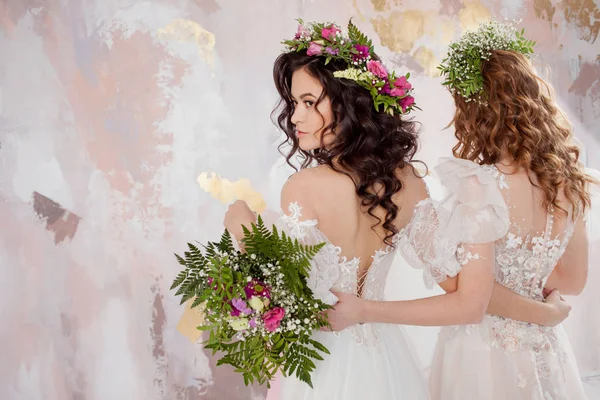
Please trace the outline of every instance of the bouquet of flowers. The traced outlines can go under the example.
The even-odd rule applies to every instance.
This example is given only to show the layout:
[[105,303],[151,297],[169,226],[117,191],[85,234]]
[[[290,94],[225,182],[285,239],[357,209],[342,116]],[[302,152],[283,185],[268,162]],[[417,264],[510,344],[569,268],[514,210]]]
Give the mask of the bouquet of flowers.
[[189,250],[182,257],[176,254],[177,260],[184,268],[177,276],[170,289],[177,289],[176,295],[181,297],[181,304],[192,300],[192,307],[201,307],[204,311],[204,322],[198,329],[209,332],[208,340],[203,343],[205,348],[225,353],[216,365],[229,364],[242,374],[246,385],[256,381],[260,384],[268,384],[279,369],[285,376],[294,374],[312,387],[311,374],[315,367],[315,360],[322,360],[322,354],[330,353],[324,346],[310,337],[312,331],[329,325],[323,312],[331,307],[314,297],[307,285],[310,262],[325,243],[309,246],[300,244],[273,226],[272,231],[266,228],[260,216],[251,229],[244,228],[244,237],[241,241],[245,247],[243,252],[236,248],[228,231],[224,232],[219,243],[209,242],[202,253],[195,245],[188,243]]

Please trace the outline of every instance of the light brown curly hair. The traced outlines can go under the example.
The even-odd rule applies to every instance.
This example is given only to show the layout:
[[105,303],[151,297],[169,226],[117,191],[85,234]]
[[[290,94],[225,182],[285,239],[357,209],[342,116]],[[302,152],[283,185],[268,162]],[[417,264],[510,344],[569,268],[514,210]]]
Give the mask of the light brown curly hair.
[[454,125],[458,144],[452,149],[455,157],[471,160],[483,165],[499,163],[504,157],[512,158],[517,165],[536,174],[538,185],[545,194],[544,206],[550,210],[551,206],[566,213],[565,208],[560,206],[557,198],[561,188],[573,209],[573,219],[590,206],[589,183],[596,183],[592,177],[586,174],[583,165],[579,160],[580,150],[573,142],[573,133],[567,118],[554,102],[551,88],[545,81],[537,76],[528,59],[522,54],[511,51],[493,51],[491,57],[482,64],[483,83],[487,104],[481,104],[476,101],[468,101],[458,94],[454,94],[456,109],[454,117],[450,125]]

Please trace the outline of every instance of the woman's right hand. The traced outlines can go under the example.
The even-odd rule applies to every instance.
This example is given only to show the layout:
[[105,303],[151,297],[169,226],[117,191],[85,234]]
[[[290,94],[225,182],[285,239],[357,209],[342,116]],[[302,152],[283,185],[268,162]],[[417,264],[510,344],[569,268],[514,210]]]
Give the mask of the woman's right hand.
[[555,326],[559,324],[567,318],[570,312],[572,307],[562,298],[558,290],[553,290],[546,296],[545,302],[549,307],[549,312],[546,318],[544,325],[549,326]]

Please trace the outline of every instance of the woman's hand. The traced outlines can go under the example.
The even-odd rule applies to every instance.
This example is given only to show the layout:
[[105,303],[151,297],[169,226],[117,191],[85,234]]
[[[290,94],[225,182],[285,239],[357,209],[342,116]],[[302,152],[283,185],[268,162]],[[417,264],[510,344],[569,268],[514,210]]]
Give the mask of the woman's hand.
[[547,296],[544,302],[550,306],[548,315],[544,319],[545,322],[544,325],[549,326],[556,326],[567,318],[570,312],[572,307],[562,298],[558,290],[552,290]]
[[246,202],[241,200],[238,200],[230,205],[224,217],[224,227],[239,241],[243,236],[243,232],[242,225],[243,225],[250,229],[252,223],[256,223],[256,215],[248,206]]
[[334,295],[338,297],[338,301],[332,309],[326,311],[326,313],[328,320],[331,325],[331,328],[322,328],[322,330],[329,331],[329,330],[338,331],[342,330],[346,328],[363,322],[363,315],[364,305],[367,300],[362,299],[354,295],[332,291]]

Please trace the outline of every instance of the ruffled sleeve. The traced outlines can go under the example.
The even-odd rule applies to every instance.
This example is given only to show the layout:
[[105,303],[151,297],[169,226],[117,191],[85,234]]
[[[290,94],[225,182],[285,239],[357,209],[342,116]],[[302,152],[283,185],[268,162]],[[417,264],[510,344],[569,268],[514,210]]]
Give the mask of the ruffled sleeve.
[[331,268],[331,265],[338,262],[340,249],[332,245],[324,234],[317,227],[319,222],[315,219],[311,220],[302,220],[302,215],[301,208],[298,203],[289,203],[287,212],[281,211],[279,218],[276,220],[275,225],[278,229],[284,232],[290,237],[305,245],[314,245],[322,243],[327,243],[312,260],[310,273],[307,281],[307,285],[311,290],[316,298],[330,305],[336,304],[338,298],[330,291],[340,276],[340,272],[338,268]]
[[412,219],[402,232],[399,247],[405,259],[411,266],[423,270],[423,277],[426,285],[431,288],[434,283],[439,283],[458,274],[463,266],[472,261],[481,259],[477,253],[470,253],[468,245],[484,244],[496,241],[507,234],[509,226],[509,213],[501,191],[495,177],[483,167],[470,161],[452,158],[443,160],[435,170],[444,188],[444,195],[441,202],[428,198],[417,205]]
[[442,184],[448,190],[447,194],[438,207],[439,213],[448,219],[444,223],[445,235],[455,238],[457,242],[469,244],[477,244],[493,242],[503,237],[507,234],[509,226],[509,212],[496,177],[485,167],[468,160],[453,158],[444,158],[435,170]]
[[400,237],[398,241],[398,248],[407,263],[414,268],[422,270],[424,283],[430,290],[434,283],[439,283],[449,278],[456,276],[462,267],[456,259],[457,245],[456,241],[443,235],[443,228],[441,224],[443,220],[436,209],[436,203],[429,198],[419,203],[415,208],[411,222],[400,232]]

